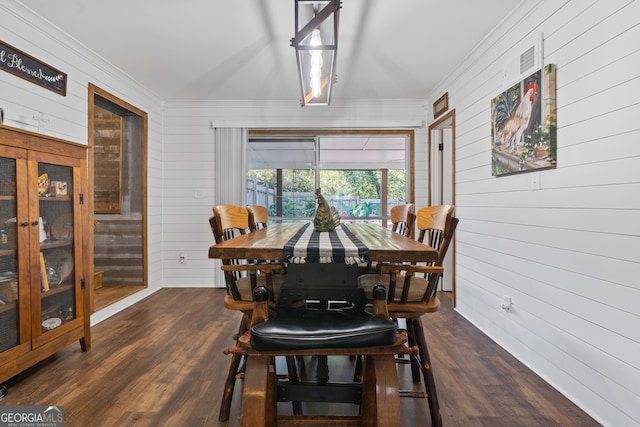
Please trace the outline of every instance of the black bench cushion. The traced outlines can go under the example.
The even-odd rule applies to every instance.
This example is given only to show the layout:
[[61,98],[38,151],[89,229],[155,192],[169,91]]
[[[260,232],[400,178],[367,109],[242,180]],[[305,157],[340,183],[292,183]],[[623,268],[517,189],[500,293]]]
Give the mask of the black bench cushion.
[[252,326],[250,342],[253,349],[262,351],[283,350],[294,350],[324,348],[346,348],[380,346],[392,345],[397,340],[397,325],[393,321],[364,312],[360,312],[352,310],[332,310],[301,308],[278,307],[271,311],[271,317],[268,321]]

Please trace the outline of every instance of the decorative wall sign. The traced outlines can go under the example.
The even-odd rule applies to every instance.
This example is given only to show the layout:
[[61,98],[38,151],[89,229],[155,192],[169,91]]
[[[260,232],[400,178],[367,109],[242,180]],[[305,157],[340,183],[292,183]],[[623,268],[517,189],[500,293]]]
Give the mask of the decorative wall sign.
[[491,125],[492,175],[497,176],[556,167],[557,140],[556,135],[556,66],[549,64],[503,92],[491,100]]
[[448,110],[448,92],[443,95],[437,100],[433,103],[433,110],[434,118],[436,118],[440,115]]
[[10,73],[50,90],[63,96],[66,96],[67,74],[60,71],[13,47],[0,40],[0,68]]

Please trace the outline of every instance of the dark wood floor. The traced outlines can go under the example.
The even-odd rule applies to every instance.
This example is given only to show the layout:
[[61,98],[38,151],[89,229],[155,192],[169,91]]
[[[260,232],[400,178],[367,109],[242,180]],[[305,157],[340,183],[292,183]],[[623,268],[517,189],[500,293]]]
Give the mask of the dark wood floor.
[[[238,426],[240,412],[238,386],[229,423],[219,423],[217,419],[220,397],[229,359],[221,349],[232,344],[231,336],[237,325],[238,316],[222,307],[223,289],[164,289],[93,327],[91,352],[81,353],[79,345],[72,345],[28,371],[5,383],[10,392],[1,405],[63,405],[65,414],[65,427],[103,426]],[[427,334],[445,426],[581,426],[598,426],[596,422],[480,332],[450,308],[450,294],[443,294],[442,310],[426,317]],[[426,399],[402,399],[403,421],[406,426],[430,425]],[[412,387],[408,370],[399,364],[402,388]]]

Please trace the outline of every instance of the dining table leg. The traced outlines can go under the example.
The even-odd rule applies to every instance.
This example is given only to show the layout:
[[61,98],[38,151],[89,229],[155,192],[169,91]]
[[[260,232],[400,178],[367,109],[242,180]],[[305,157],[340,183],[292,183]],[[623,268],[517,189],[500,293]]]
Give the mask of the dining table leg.
[[400,427],[402,424],[398,383],[398,378],[395,363],[395,359],[394,355],[387,354],[385,355],[369,355],[365,357],[364,364],[362,399],[361,409],[362,419],[362,425],[368,427]]
[[277,425],[277,404],[275,396],[275,386],[276,378],[275,367],[273,357],[261,356],[247,356],[243,388],[241,411],[241,427],[271,427]]

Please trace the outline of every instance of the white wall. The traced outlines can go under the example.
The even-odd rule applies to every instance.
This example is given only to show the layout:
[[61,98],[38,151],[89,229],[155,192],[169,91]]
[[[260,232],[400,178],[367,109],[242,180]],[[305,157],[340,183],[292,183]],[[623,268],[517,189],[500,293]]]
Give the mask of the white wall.
[[[450,108],[456,108],[456,206],[461,221],[457,230],[457,310],[599,421],[608,426],[640,426],[640,143],[640,2],[626,0],[525,2],[517,14],[504,22],[429,96],[434,100],[448,91]],[[495,178],[491,176],[490,99],[515,82],[504,79],[503,64],[517,57],[544,33],[544,62],[557,64],[558,168],[540,172],[541,190],[532,190],[530,173]],[[504,295],[512,296],[513,308],[509,314],[500,308]]]
[[[162,284],[161,252],[162,152],[162,113],[159,100],[122,72],[112,66],[18,3],[1,0],[0,5],[0,39],[59,70],[68,75],[67,93],[64,97],[4,71],[0,69],[0,107],[4,109],[6,125],[39,132],[81,144],[87,144],[88,122],[88,82],[92,83],[148,113],[149,122],[148,157],[148,222],[149,288],[92,315],[92,323],[96,323],[160,288]],[[38,128],[38,122],[32,118],[41,112],[45,115],[44,127]]]
[[[280,128],[310,128],[415,129],[416,154],[419,159],[416,166],[416,182],[426,182],[426,132],[423,126],[426,115],[422,100],[390,100],[380,103],[365,101],[347,105],[334,104],[326,108],[301,107],[297,104],[278,102],[235,102],[231,101],[189,102],[168,101],[165,113],[164,141],[165,157],[164,165],[165,177],[163,205],[164,237],[163,265],[164,271],[164,285],[168,287],[224,286],[214,273],[217,267],[214,260],[208,259],[208,249],[214,242],[208,221],[215,200],[214,187],[215,174],[213,168],[215,159],[213,127]],[[418,203],[427,204],[426,185],[421,185],[416,192]],[[179,252],[187,252],[187,262],[179,263]]]

